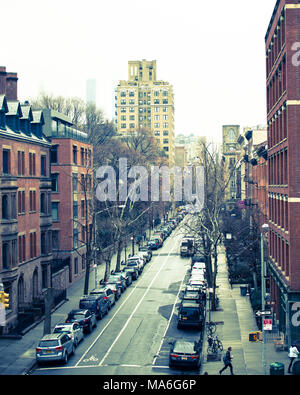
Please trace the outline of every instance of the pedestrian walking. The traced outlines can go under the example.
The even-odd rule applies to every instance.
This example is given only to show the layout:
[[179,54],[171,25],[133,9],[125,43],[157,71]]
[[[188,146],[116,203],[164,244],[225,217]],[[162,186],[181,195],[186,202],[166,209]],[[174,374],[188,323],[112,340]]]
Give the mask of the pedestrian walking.
[[224,357],[223,358],[224,366],[219,372],[220,376],[224,370],[225,371],[229,366],[231,374],[232,375],[234,375],[233,371],[233,367],[231,362],[232,360],[231,354],[232,348],[233,347],[228,347],[227,351]]
[[299,351],[297,347],[297,342],[293,342],[289,350],[289,354],[288,355],[290,359],[290,363],[288,369],[288,373],[291,373],[291,369],[294,361],[299,355]]

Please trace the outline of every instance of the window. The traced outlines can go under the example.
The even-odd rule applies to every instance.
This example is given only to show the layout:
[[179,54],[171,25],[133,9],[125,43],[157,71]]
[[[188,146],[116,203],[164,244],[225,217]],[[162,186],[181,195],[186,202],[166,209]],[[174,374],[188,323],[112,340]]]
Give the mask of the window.
[[58,163],[58,147],[59,146],[55,145],[51,147],[51,152],[50,157],[51,163]]
[[160,112],[160,107],[154,107],[154,112]]
[[135,115],[130,115],[129,119],[131,120],[135,120]]
[[52,221],[55,222],[59,221],[59,202],[52,202]]
[[136,102],[132,99],[129,100],[129,105],[134,105],[135,103]]
[[163,104],[168,104],[168,99],[163,99]]
[[163,142],[165,144],[169,144],[169,140],[168,139],[164,139]]
[[10,258],[9,243],[5,242],[3,242],[2,245],[2,268],[5,269],[9,269],[10,265]]
[[76,248],[78,247],[78,233],[79,233],[78,229],[73,229],[73,247]]
[[134,123],[130,123],[129,126],[132,130],[133,129],[135,128],[135,124]]
[[51,174],[51,184],[52,192],[58,192],[58,176],[60,175],[56,174]]
[[35,212],[36,210],[36,191],[32,191],[32,189],[29,193],[30,195],[30,206],[29,211],[31,212]]
[[126,124],[122,123],[124,124],[121,124],[121,127],[122,129],[126,129]]
[[74,273],[75,275],[78,274],[78,258],[76,258],[78,257],[74,258]]
[[24,214],[26,212],[25,207],[25,191],[18,191],[18,214]]
[[160,103],[159,99],[154,99],[154,104],[159,104]]
[[78,204],[77,202],[73,202],[73,218],[76,219],[78,218]]
[[46,157],[45,155],[41,155],[41,176],[47,176],[47,166]]
[[9,219],[9,211],[8,194],[7,196],[6,194],[2,196],[2,219]]
[[126,92],[125,91],[121,91],[120,94],[121,97],[126,97]]
[[29,175],[33,175],[33,177],[36,173],[36,157],[35,153],[29,153]]
[[169,134],[170,133],[166,130],[164,130],[163,133],[164,136],[168,136]]
[[18,175],[24,175],[25,173],[25,153],[22,151],[18,151]]
[[47,214],[47,210],[46,195],[45,193],[41,193],[40,196],[40,210],[41,214]]
[[78,175],[77,173],[73,173],[72,176],[72,187],[73,193],[77,193],[78,191]]
[[168,152],[169,151],[169,147],[164,147],[164,150]]
[[121,116],[121,121],[126,121],[126,116],[122,115],[124,116]]
[[126,108],[125,107],[121,107],[121,111],[120,109],[121,113],[125,113],[126,112]]
[[11,165],[10,162],[10,150],[4,149],[3,150],[3,169],[2,167],[3,174],[10,174]]
[[33,258],[37,256],[36,243],[36,232],[31,232],[30,235],[30,258]]
[[54,250],[59,250],[59,230],[52,230],[52,246]]
[[154,120],[160,120],[160,116],[159,115],[155,115],[154,118]]
[[166,120],[168,120],[168,115],[163,115],[163,119]]
[[168,112],[168,107],[163,107],[163,112]]
[[134,97],[135,93],[134,91],[130,91],[129,94],[130,97]]
[[160,131],[155,131],[154,134],[156,136],[160,136]]
[[154,123],[154,127],[156,128],[160,128],[160,123]]
[[122,105],[126,105],[126,100],[121,100],[120,103]]
[[73,145],[73,164],[77,164],[77,146]]
[[163,126],[164,128],[168,128],[168,123],[166,122],[167,123],[163,123]]
[[129,112],[134,112],[135,111],[133,107],[130,107],[129,110]]
[[164,96],[168,96],[168,90],[167,92],[166,90],[162,92],[163,97]]
[[41,254],[43,255],[47,254],[47,241],[46,232],[41,232]]
[[25,235],[22,235],[18,237],[18,241],[19,263],[21,263],[25,261],[26,259],[26,244]]

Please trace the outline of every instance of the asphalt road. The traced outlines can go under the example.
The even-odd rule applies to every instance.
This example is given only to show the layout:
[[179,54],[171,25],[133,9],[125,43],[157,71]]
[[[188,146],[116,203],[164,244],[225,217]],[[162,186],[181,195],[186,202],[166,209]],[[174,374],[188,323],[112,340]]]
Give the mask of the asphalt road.
[[[193,340],[198,340],[200,335],[198,330],[178,330],[176,325],[178,297],[180,290],[184,287],[189,267],[190,258],[181,258],[179,254],[179,247],[182,235],[178,229],[166,240],[163,247],[153,254],[153,258],[145,267],[141,276],[125,291],[120,299],[107,315],[97,324],[97,328],[83,340],[76,349],[75,355],[71,356],[66,365],[56,364],[46,365],[38,368],[31,374],[36,375],[168,375],[183,374],[181,370],[169,368],[168,363],[169,342],[177,338],[183,338]],[[184,371],[184,375],[190,372]],[[189,373],[195,374],[195,370]]]

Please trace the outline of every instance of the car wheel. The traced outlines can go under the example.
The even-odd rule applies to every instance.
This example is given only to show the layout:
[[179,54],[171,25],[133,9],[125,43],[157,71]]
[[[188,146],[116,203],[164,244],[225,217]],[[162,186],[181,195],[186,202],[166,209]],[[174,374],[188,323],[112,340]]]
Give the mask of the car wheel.
[[66,364],[67,364],[68,360],[68,355],[66,350],[65,352],[63,360],[63,363]]

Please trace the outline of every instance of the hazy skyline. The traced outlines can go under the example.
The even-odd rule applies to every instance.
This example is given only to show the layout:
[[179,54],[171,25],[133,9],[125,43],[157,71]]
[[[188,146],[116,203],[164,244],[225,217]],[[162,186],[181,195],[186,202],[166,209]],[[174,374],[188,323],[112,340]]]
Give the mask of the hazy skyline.
[[175,97],[175,133],[212,136],[216,140],[221,140],[223,124],[238,124],[242,127],[266,124],[265,51],[264,39],[276,0],[254,0],[250,2],[237,0],[202,2],[198,0],[188,0],[184,3],[176,0],[114,0],[110,1],[90,0],[83,2],[76,0],[26,0],[11,0],[1,5],[2,21],[1,66],[6,66],[8,72],[18,72],[18,95],[20,101],[35,98],[42,90],[50,94],[86,99],[86,80],[95,78],[97,86],[97,106],[104,111],[109,120],[114,116],[114,90],[120,80],[127,80],[128,60],[157,60],[157,79],[167,81],[173,85]]

